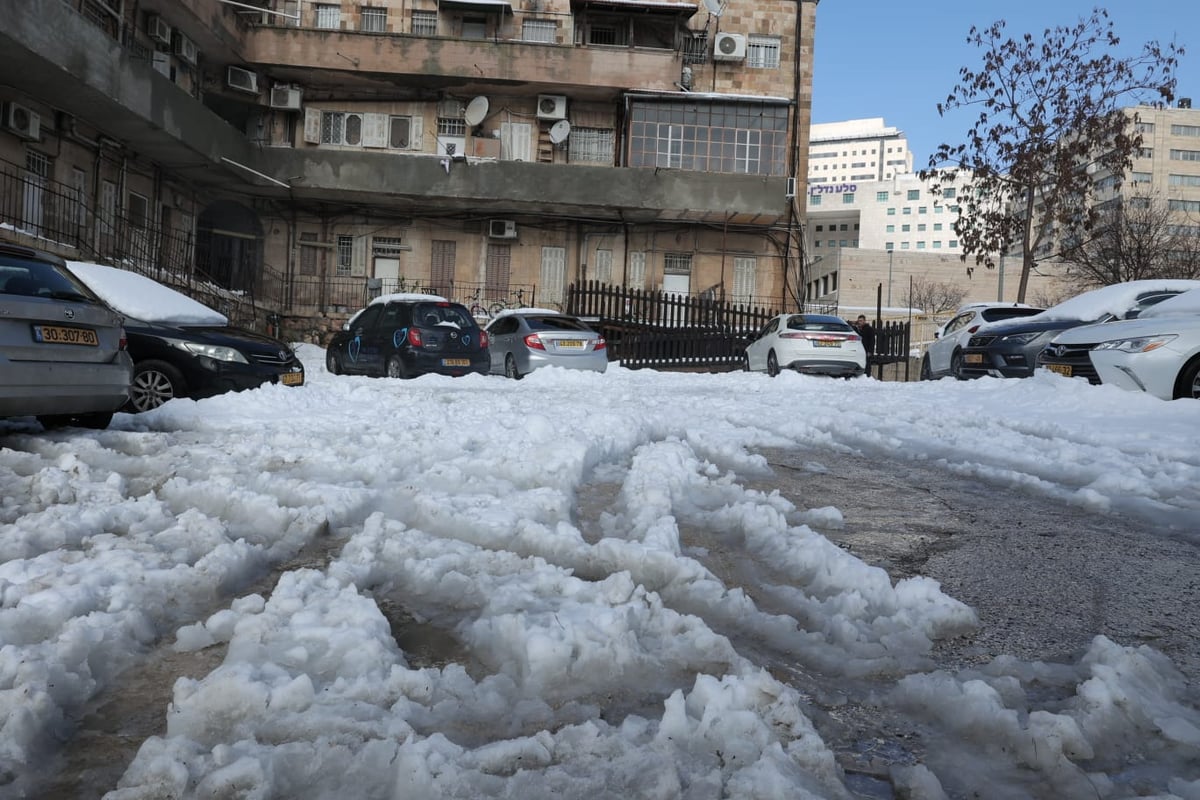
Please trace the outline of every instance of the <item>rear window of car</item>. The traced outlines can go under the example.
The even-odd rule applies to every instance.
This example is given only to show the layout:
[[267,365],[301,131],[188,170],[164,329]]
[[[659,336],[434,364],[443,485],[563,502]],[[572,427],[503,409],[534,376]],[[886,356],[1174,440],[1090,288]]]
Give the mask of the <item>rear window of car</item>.
[[581,321],[572,317],[558,316],[526,316],[526,321],[531,330],[541,330],[552,331],[556,330],[577,331],[590,331],[591,329]]
[[423,327],[435,327],[442,324],[449,324],[463,329],[476,327],[476,322],[467,309],[463,305],[448,303],[420,303],[415,306],[413,314],[413,324]]
[[60,299],[83,300],[90,302],[100,302],[98,297],[85,285],[71,274],[59,269],[53,264],[34,259],[27,259],[11,255],[0,255],[0,293],[27,296],[56,297]]
[[849,324],[835,320],[822,320],[797,315],[789,318],[787,324],[787,329],[794,330],[836,332],[853,332],[853,328]]
[[1041,313],[1042,309],[1036,308],[994,308],[983,310],[982,314],[984,321],[991,322],[1006,319],[1025,317],[1034,315]]

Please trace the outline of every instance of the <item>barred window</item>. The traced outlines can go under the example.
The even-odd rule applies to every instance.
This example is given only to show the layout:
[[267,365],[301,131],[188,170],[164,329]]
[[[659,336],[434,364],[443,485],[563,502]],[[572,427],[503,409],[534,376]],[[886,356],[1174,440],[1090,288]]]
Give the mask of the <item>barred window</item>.
[[752,34],[748,37],[746,67],[757,68],[774,69],[780,66],[780,37],[757,35]]
[[401,237],[396,237],[374,236],[372,242],[372,248],[373,256],[378,257],[392,258],[399,257],[403,250]]
[[439,137],[465,137],[467,128],[465,119],[457,118],[439,117],[437,120],[437,133]]
[[340,28],[340,4],[317,4],[315,7],[315,23],[317,28],[326,29],[336,29]]
[[437,35],[438,23],[436,11],[421,11],[415,10],[411,12],[411,31],[413,35],[432,36]]
[[340,277],[346,277],[352,275],[353,247],[353,236],[345,235],[339,235],[337,238],[337,256],[336,275]]
[[387,8],[364,6],[361,9],[361,30],[368,32],[386,32],[387,14]]
[[664,253],[664,273],[675,275],[690,275],[692,266],[692,255],[687,253]]
[[571,162],[586,162],[612,164],[615,145],[615,133],[613,129],[604,129],[576,127],[571,132],[569,139],[569,157]]
[[542,19],[525,19],[522,23],[522,40],[530,42],[555,43],[556,39],[557,25],[555,21]]

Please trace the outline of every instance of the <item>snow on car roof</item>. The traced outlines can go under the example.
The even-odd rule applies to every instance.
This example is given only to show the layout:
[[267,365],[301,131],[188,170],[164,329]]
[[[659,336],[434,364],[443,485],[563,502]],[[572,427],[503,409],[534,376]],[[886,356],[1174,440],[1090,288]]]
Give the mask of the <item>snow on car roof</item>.
[[431,293],[393,293],[389,294],[384,294],[371,300],[370,305],[390,302],[395,301],[407,301],[450,302],[447,298]]
[[563,312],[553,309],[534,307],[525,307],[513,309],[505,309],[496,314],[496,318],[509,315],[553,315],[564,316]]
[[73,261],[66,261],[67,267],[112,308],[125,316],[146,322],[182,325],[228,325],[229,321],[226,316],[169,287],[141,274],[126,270],[98,264]]
[[1083,293],[1064,301],[1037,315],[1023,318],[1022,322],[1045,320],[1098,320],[1108,314],[1120,317],[1136,303],[1138,297],[1146,292],[1167,291],[1186,292],[1200,287],[1200,281],[1180,279],[1161,279],[1132,281],[1103,287]]

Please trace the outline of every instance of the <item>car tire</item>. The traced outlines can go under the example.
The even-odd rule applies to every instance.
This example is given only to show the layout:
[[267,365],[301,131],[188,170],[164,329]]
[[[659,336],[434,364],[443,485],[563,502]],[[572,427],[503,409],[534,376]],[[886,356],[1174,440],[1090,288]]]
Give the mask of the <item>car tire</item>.
[[928,381],[932,380],[932,375],[931,368],[928,356],[924,356],[922,361],[919,380],[924,381]]
[[97,412],[85,414],[72,415],[68,414],[62,415],[46,415],[37,417],[38,422],[42,425],[45,430],[50,430],[70,426],[74,426],[91,429],[100,430],[107,428],[114,416],[113,412]]
[[950,373],[956,380],[964,380],[961,374],[962,356],[961,351],[956,349],[951,356],[950,367]]
[[767,372],[769,376],[774,377],[778,376],[780,372],[780,368],[776,354],[772,349],[768,354],[767,361]]
[[387,359],[385,375],[386,373],[386,377],[397,379],[408,379],[410,376],[409,372],[401,357],[396,354],[394,354]]
[[1200,399],[1200,357],[1193,359],[1181,372],[1176,384],[1174,399]]
[[514,357],[510,352],[505,359],[505,377],[516,380],[520,380],[523,376],[519,371]]
[[329,373],[335,375],[341,375],[343,372],[339,356],[331,349],[327,351],[326,358],[326,368]]
[[133,413],[148,411],[159,407],[173,398],[186,396],[186,386],[183,376],[175,367],[164,361],[150,359],[136,364],[130,389],[130,398],[123,410]]
[[741,367],[743,372],[751,372],[750,361],[748,355],[744,353],[742,357],[742,363]]

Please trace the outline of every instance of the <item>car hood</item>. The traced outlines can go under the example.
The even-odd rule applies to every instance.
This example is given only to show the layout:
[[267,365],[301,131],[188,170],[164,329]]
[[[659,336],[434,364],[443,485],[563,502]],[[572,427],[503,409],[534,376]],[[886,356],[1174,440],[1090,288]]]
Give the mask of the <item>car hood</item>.
[[983,324],[974,335],[1005,336],[1016,334],[1061,330],[1089,324],[1092,320],[1066,319],[1045,319],[1038,316],[1005,320]]
[[134,333],[142,332],[216,345],[231,347],[246,352],[265,352],[276,354],[282,351],[292,353],[291,347],[278,339],[248,330],[231,326],[193,326],[154,324],[130,319],[126,321],[126,330]]
[[1163,315],[1158,317],[1142,318],[1085,325],[1066,330],[1056,336],[1052,343],[1072,345],[1097,344],[1106,341],[1188,331],[1200,331],[1200,315]]

